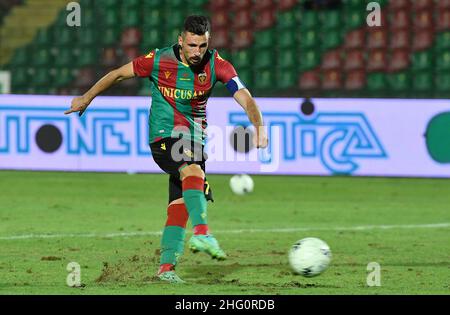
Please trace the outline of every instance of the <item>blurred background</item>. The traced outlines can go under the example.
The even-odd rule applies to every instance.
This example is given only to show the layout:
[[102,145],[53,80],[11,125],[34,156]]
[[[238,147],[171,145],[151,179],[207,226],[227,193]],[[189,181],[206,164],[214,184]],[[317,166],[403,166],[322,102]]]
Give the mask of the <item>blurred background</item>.
[[[80,95],[109,70],[126,63],[152,49],[164,47],[175,43],[186,16],[190,14],[206,14],[212,22],[212,48],[217,48],[222,56],[232,62],[243,80],[255,96],[417,98],[449,98],[450,91],[450,0],[256,0],[80,0],[81,14],[81,27],[70,27],[66,24],[68,0],[0,0],[0,71],[9,71],[11,75],[10,92],[19,94]],[[150,95],[150,83],[146,80],[129,80],[109,90],[106,95]],[[366,22],[368,2],[377,2],[381,7],[382,27],[369,27]],[[230,96],[225,88],[218,84],[213,96]]]

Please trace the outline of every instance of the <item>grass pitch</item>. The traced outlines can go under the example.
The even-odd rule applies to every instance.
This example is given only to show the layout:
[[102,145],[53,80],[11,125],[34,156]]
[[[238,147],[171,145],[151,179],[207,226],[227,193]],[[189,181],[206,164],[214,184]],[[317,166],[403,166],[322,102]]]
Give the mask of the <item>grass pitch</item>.
[[[0,294],[252,294],[450,294],[450,180],[329,177],[296,177],[254,176],[255,192],[245,197],[234,196],[227,185],[230,176],[208,175],[216,201],[208,207],[209,226],[230,258],[218,263],[203,254],[192,254],[186,250],[176,272],[189,284],[173,285],[159,283],[152,278],[158,268],[160,232],[165,221],[168,176],[152,174],[129,175],[120,174],[15,172],[2,171],[0,177]],[[287,257],[288,248],[297,240],[309,236],[322,238],[330,245],[334,257],[327,272],[315,278],[306,278],[290,273]],[[82,288],[71,288],[66,285],[67,264],[76,261],[81,267]],[[369,272],[366,267],[371,261],[381,264],[381,287],[369,287],[366,282]]]

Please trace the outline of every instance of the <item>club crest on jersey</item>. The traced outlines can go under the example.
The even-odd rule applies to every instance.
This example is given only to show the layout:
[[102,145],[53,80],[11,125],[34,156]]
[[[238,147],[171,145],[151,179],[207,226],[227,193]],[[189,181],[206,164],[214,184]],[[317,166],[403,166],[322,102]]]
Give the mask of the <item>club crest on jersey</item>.
[[200,84],[205,84],[207,80],[207,76],[206,72],[203,72],[198,74],[198,79]]
[[172,73],[169,71],[165,71],[164,74],[165,74],[165,78],[168,79],[171,75]]

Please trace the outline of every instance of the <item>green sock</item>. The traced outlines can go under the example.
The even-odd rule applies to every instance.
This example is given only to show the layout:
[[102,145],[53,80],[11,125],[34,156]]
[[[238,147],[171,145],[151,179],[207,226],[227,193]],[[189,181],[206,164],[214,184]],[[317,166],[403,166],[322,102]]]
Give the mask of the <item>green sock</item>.
[[161,249],[160,264],[169,264],[176,265],[184,250],[185,229],[179,226],[166,226],[163,231],[161,242]]
[[182,184],[182,195],[193,227],[200,224],[207,225],[207,202],[203,191],[204,187],[204,179],[194,176],[190,176],[183,179]]
[[207,225],[207,202],[205,197],[203,191],[193,190],[187,190],[183,192],[183,198],[191,220],[192,226],[194,226],[201,224]]

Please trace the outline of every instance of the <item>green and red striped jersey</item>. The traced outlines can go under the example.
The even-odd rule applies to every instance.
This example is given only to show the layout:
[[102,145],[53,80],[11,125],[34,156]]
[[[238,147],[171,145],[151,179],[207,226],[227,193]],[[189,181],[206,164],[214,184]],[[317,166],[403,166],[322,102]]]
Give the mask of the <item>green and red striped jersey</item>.
[[219,81],[225,84],[237,76],[235,69],[229,62],[221,58],[216,50],[208,50],[199,66],[190,66],[182,62],[179,53],[179,45],[153,50],[149,54],[137,58],[133,60],[134,73],[139,77],[147,77],[153,82],[152,89],[152,102],[149,121],[150,128],[150,144],[166,137],[189,137],[196,142],[205,143],[207,122],[206,113],[206,107],[207,101],[215,84]]

